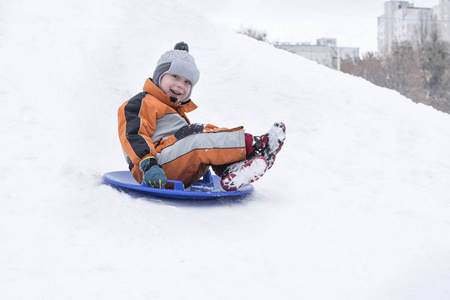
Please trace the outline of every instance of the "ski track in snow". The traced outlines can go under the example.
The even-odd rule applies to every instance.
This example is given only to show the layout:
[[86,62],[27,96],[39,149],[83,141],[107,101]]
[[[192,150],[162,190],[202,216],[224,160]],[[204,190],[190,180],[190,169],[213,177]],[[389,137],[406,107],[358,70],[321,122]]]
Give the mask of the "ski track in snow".
[[[197,12],[188,9],[176,1],[55,1],[8,0],[1,3],[0,20],[0,136],[1,140],[0,239],[0,294],[2,299],[355,299],[450,299],[450,259],[450,156],[450,116],[423,105],[417,105],[393,91],[377,87],[359,78],[343,74],[213,24]],[[287,125],[287,139],[272,169],[254,184],[256,191],[249,197],[235,201],[178,202],[133,197],[101,183],[102,173],[127,169],[117,135],[117,109],[126,100],[142,90],[145,79],[151,76],[159,56],[181,39],[187,42],[201,72],[200,80],[193,90],[193,99],[200,108],[189,115],[191,121],[229,127],[244,125],[249,133],[264,134],[276,120]]]

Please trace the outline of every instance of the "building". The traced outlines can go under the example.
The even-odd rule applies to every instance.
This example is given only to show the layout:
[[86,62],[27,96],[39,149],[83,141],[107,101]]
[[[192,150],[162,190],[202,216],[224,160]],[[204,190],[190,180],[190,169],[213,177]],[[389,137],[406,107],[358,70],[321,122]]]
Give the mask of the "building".
[[340,60],[342,59],[359,57],[359,48],[343,47],[337,47],[337,40],[333,38],[322,38],[317,40],[317,45],[311,45],[308,43],[298,43],[294,44],[286,43],[276,43],[275,47],[286,50],[293,53],[314,61],[334,69],[340,70]]
[[414,47],[418,47],[420,32],[426,28],[430,30],[433,21],[437,23],[443,40],[450,42],[450,0],[440,0],[438,4],[431,8],[416,7],[407,1],[387,1],[384,5],[384,14],[378,18],[378,51],[383,55],[390,53],[392,46],[396,43],[400,43],[406,41],[410,41]]
[[435,8],[435,13],[437,17],[438,18],[442,36],[444,40],[450,43],[450,0],[440,0],[439,4],[437,8]]

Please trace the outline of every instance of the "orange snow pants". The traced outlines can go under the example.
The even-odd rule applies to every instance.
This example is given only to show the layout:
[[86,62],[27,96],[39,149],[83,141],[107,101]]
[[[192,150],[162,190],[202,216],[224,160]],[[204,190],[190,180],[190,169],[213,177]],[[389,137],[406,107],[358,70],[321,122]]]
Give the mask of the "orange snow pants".
[[[231,129],[221,128],[208,124],[199,132],[180,137],[176,134],[155,143],[155,147],[157,151],[156,159],[158,163],[163,169],[168,179],[182,181],[186,188],[203,176],[211,165],[223,165],[243,160],[246,158],[245,139],[243,127],[239,127]],[[140,183],[143,181],[143,174],[138,165],[134,165],[131,171],[134,178]]]

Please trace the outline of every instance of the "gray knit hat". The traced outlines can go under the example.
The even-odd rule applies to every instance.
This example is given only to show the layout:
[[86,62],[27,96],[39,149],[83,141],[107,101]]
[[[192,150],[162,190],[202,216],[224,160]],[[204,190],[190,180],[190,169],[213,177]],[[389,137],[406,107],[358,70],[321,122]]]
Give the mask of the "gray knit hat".
[[191,81],[192,86],[190,92],[184,100],[189,100],[194,86],[198,82],[200,75],[200,73],[196,65],[193,57],[189,53],[189,48],[187,44],[183,42],[180,42],[175,45],[174,50],[168,51],[162,55],[158,62],[155,70],[153,76],[153,81],[159,88],[160,86],[161,78],[167,73],[182,76]]

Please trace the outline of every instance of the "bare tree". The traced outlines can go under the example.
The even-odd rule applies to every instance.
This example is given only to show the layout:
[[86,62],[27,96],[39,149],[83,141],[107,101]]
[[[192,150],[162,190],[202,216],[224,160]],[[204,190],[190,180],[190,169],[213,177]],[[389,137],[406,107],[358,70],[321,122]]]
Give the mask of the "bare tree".
[[267,33],[263,31],[258,30],[253,28],[245,28],[247,29],[242,29],[237,33],[243,34],[260,41],[264,41],[265,42],[267,37]]
[[379,86],[390,88],[396,90],[402,94],[416,102],[423,103],[434,107],[439,110],[450,113],[450,45],[441,38],[439,23],[435,18],[422,12],[420,24],[416,26],[414,40],[400,43],[394,43],[392,47],[391,52],[383,57],[378,57],[371,53],[366,54],[362,59],[346,60],[342,62],[342,71],[364,78]]
[[424,84],[421,72],[418,52],[414,50],[410,42],[404,42],[400,44],[394,42],[394,44],[390,55],[385,58],[384,67],[386,74],[386,87],[396,90],[416,102],[423,100],[423,88]]
[[433,22],[434,18],[433,16],[429,16],[429,14],[423,10],[419,10],[419,24],[414,27],[414,40],[416,49],[420,52],[422,52],[424,48],[424,46],[426,42],[429,38],[430,28],[430,23]]
[[450,52],[448,43],[443,41],[440,32],[439,23],[435,20],[432,21],[430,30],[429,37],[423,46],[423,50],[421,52],[421,63],[422,71],[425,81],[425,86],[428,92],[428,97],[433,98],[448,98],[449,96],[447,91],[450,86],[449,78],[450,68]]
[[386,87],[386,74],[383,65],[383,60],[375,55],[373,52],[369,52],[364,54],[362,59],[358,58],[349,58],[342,60],[341,65],[341,71],[346,73],[361,77],[379,86]]

